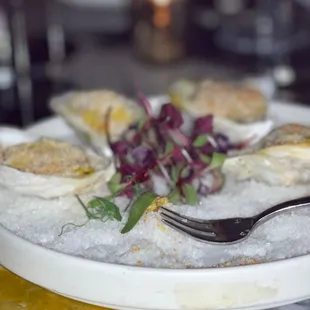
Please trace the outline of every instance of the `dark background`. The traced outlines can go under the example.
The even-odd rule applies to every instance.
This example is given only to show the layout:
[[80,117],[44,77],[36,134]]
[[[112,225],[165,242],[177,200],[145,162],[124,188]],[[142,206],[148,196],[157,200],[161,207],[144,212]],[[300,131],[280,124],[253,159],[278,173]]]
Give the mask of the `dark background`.
[[135,1],[123,1],[121,5],[111,7],[110,1],[102,0],[100,6],[94,7],[65,2],[58,0],[1,0],[0,5],[2,14],[0,28],[0,123],[26,125],[49,115],[48,101],[51,96],[73,89],[112,88],[129,96],[135,96],[135,83],[148,95],[165,93],[168,85],[177,78],[184,77],[194,78],[207,77],[228,80],[234,80],[251,76],[270,77],[276,87],[276,99],[310,103],[310,91],[308,86],[310,81],[310,26],[310,6],[307,1],[275,0],[253,1],[231,0],[214,1],[202,0],[173,0],[183,2],[185,28],[182,41],[187,54],[180,60],[163,63],[147,60],[137,53],[137,44],[134,39],[134,27],[139,19],[147,18],[145,11],[138,12],[133,10]]

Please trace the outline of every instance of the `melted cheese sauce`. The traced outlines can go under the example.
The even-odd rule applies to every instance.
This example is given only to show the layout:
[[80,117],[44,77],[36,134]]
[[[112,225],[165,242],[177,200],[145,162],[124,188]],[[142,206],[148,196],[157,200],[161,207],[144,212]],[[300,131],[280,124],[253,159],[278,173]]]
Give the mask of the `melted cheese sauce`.
[[[93,130],[106,134],[106,131],[105,116],[97,110],[87,110],[83,113],[82,117],[83,119]],[[124,124],[129,126],[130,124],[134,122],[134,120],[133,113],[129,111],[131,110],[125,108],[121,106],[116,108],[112,109],[111,116],[111,121],[114,123],[120,124],[124,127]]]
[[105,308],[98,307],[81,303],[55,294],[22,279],[8,271],[0,267],[0,310],[22,310],[20,309],[28,310],[105,310]]

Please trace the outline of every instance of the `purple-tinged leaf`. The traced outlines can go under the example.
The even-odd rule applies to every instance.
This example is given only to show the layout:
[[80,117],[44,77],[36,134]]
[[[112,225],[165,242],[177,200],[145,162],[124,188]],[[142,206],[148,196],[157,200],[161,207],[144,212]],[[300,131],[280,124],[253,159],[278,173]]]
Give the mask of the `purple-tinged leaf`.
[[128,142],[123,140],[122,141],[118,141],[114,143],[111,144],[111,148],[114,154],[117,154],[119,156],[126,156],[130,148],[130,146]]
[[186,146],[190,145],[191,141],[188,137],[183,134],[180,130],[176,129],[174,130],[169,130],[169,135],[173,141],[177,144],[182,146]]
[[211,156],[214,150],[214,148],[211,143],[208,143],[206,144],[200,148],[199,149],[200,153],[201,153],[207,156]]
[[173,161],[177,162],[175,163],[182,162],[184,159],[184,155],[182,153],[181,149],[177,148],[176,148],[173,153],[172,157]]
[[196,119],[194,123],[192,135],[193,138],[195,138],[201,135],[210,134],[212,134],[213,130],[213,116],[211,115],[206,115],[208,116],[201,117]]
[[161,109],[161,111],[158,120],[163,123],[170,129],[178,129],[182,126],[183,122],[183,118],[181,113],[176,107],[171,104],[164,104]]
[[129,176],[132,176],[140,172],[141,171],[141,167],[138,165],[130,164],[126,163],[122,163],[119,169],[119,172],[123,175],[122,182],[128,181],[125,179]]
[[228,150],[232,149],[232,146],[227,136],[226,136],[222,134],[216,134],[214,137],[214,139],[216,143],[217,147],[216,148],[217,152],[225,152],[225,154]]
[[131,154],[137,164],[139,164],[143,166],[149,165],[156,160],[155,157],[153,150],[145,146],[139,146],[134,149],[133,150]]

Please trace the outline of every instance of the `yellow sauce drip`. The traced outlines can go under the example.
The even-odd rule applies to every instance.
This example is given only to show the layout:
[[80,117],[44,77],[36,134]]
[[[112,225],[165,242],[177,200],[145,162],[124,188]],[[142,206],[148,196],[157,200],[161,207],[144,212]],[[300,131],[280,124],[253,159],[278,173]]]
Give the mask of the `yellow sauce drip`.
[[87,166],[83,167],[79,167],[75,169],[74,168],[74,173],[78,175],[78,176],[82,176],[89,175],[95,172],[94,168],[90,166]]
[[55,294],[35,285],[20,278],[8,271],[0,267],[0,309],[3,310],[75,310],[105,310],[105,308],[89,305],[66,298]]

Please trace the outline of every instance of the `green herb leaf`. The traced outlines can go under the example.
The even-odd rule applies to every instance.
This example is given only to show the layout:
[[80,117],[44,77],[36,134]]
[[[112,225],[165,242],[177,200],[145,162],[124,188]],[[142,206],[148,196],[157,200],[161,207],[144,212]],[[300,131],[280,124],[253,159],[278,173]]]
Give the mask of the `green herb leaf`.
[[209,140],[208,136],[199,136],[194,140],[193,145],[195,147],[201,147],[205,145]]
[[174,183],[177,183],[179,179],[180,174],[182,167],[182,166],[178,164],[173,166],[172,165],[171,174],[171,178]]
[[181,196],[178,188],[173,189],[169,194],[168,197],[169,202],[174,203],[176,203],[180,201]]
[[214,152],[212,156],[212,159],[210,164],[211,168],[215,168],[220,167],[222,166],[226,158],[226,155],[221,153]]
[[194,187],[191,185],[187,183],[186,183],[182,185],[182,189],[186,200],[187,204],[191,205],[195,205],[198,204],[198,196],[196,191]]
[[181,172],[181,177],[184,178],[188,177],[190,174],[190,169],[187,165],[187,167],[184,167]]
[[212,159],[210,159],[212,158],[203,154],[200,154],[200,159],[203,163],[210,164]]
[[165,150],[164,155],[168,155],[169,154],[173,151],[174,147],[174,144],[170,141],[169,140],[165,146]]
[[88,212],[90,212],[94,218],[103,220],[108,219],[114,219],[121,222],[122,218],[119,209],[114,202],[112,202],[106,198],[100,197],[96,197],[88,203]]
[[145,120],[144,119],[140,119],[137,123],[137,130],[140,131],[143,127],[145,123]]
[[121,180],[121,175],[118,171],[118,173],[115,173],[108,183],[108,187],[112,194],[115,194],[122,189]]
[[146,192],[141,195],[133,202],[127,222],[121,231],[122,234],[128,233],[138,222],[143,215],[147,209],[158,196],[155,193],[151,192]]

